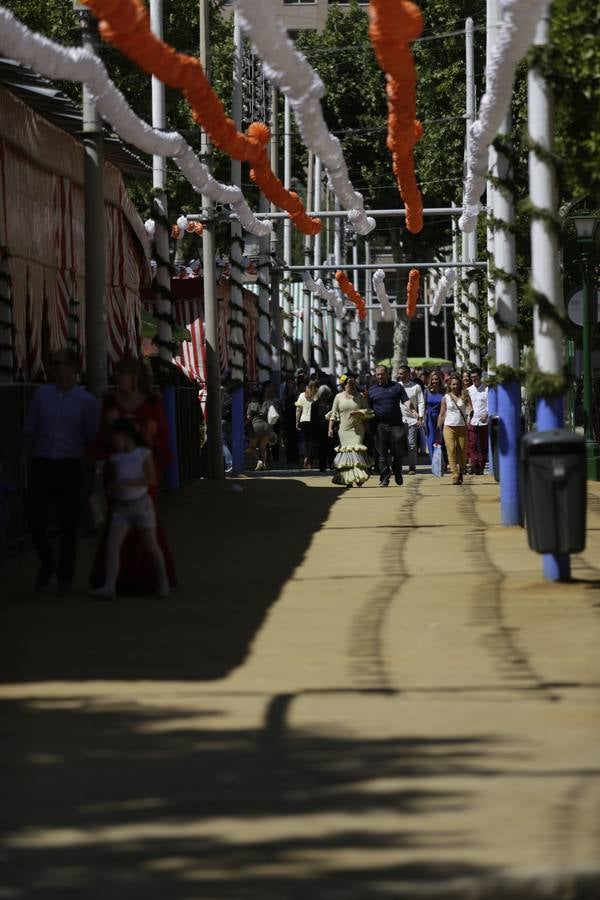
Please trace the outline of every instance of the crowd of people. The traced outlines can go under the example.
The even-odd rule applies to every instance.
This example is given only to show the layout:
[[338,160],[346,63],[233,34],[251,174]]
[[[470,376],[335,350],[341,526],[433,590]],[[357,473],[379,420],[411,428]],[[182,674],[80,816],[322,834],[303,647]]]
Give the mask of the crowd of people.
[[[271,461],[278,463],[282,452],[288,465],[334,472],[333,483],[360,487],[371,474],[378,474],[380,486],[388,487],[392,478],[400,486],[406,474],[415,475],[419,454],[432,460],[436,446],[442,450],[445,471],[450,472],[454,484],[461,484],[466,473],[482,475],[487,464],[488,440],[487,389],[483,383],[481,370],[475,366],[462,373],[415,370],[405,364],[399,367],[393,380],[387,366],[378,366],[368,375],[345,374],[336,382],[329,375],[317,371],[309,375],[300,368],[294,377],[288,378],[278,394],[271,383],[252,391],[246,406],[247,452],[256,470],[264,470]],[[225,439],[226,467],[232,458]],[[223,434],[229,434],[226,420]]]
[[[168,423],[160,394],[152,388],[152,372],[142,360],[122,360],[115,369],[115,385],[99,402],[78,383],[78,356],[68,349],[52,356],[53,382],[37,387],[26,416],[22,471],[31,534],[40,562],[35,588],[45,590],[55,578],[61,591],[68,591],[73,580],[81,516],[86,500],[103,495],[103,527],[89,580],[92,595],[105,600],[127,590],[168,596],[176,580],[172,557],[157,514],[156,497],[165,467],[171,462]],[[348,372],[336,381],[324,373],[297,371],[278,391],[272,383],[250,392],[245,407],[248,463],[260,471],[272,463],[331,473],[334,485],[359,488],[375,473],[381,487],[403,484],[404,474],[415,475],[418,455],[433,457],[438,447],[454,484],[462,485],[464,473],[482,474],[487,463],[487,392],[478,367],[462,374],[415,371],[402,364],[393,380],[387,367],[379,365],[367,377]],[[231,472],[231,395],[222,390],[222,407],[225,466]],[[56,506],[60,549],[56,558],[50,534],[50,510]],[[93,473],[101,473],[101,485],[92,486]]]

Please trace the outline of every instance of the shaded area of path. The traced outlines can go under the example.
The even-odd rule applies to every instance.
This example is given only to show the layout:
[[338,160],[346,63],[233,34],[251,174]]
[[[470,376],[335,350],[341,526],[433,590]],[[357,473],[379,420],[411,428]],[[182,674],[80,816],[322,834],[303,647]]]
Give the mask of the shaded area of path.
[[112,605],[85,598],[85,572],[89,567],[94,540],[83,540],[77,588],[68,598],[37,595],[28,589],[36,575],[33,557],[14,559],[3,570],[2,632],[0,638],[0,680],[7,681],[102,679],[218,679],[242,663],[265,616],[326,518],[341,489],[329,485],[323,490],[309,489],[303,482],[289,478],[277,482],[277,488],[265,491],[259,480],[247,479],[219,484],[204,482],[162,499],[162,515],[175,558],[181,586],[169,601],[152,598],[122,598]]

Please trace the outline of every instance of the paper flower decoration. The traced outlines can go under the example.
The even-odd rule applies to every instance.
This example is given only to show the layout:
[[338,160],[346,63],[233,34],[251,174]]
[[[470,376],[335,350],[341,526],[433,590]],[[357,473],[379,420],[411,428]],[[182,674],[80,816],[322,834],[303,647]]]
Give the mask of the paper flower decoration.
[[379,66],[387,75],[388,130],[387,145],[392,155],[393,172],[406,210],[406,228],[412,233],[420,232],[423,226],[422,197],[417,185],[414,168],[413,149],[423,133],[422,125],[416,118],[416,89],[417,75],[410,44],[423,31],[423,17],[418,7],[409,0],[369,0],[369,35]]
[[346,274],[341,269],[335,272],[335,277],[342,292],[354,303],[357,308],[358,314],[358,318],[361,320],[365,320],[367,315],[365,302],[363,298],[353,286]]
[[415,317],[420,287],[420,273],[418,269],[410,269],[408,278],[407,299],[406,314],[409,319],[413,319]]

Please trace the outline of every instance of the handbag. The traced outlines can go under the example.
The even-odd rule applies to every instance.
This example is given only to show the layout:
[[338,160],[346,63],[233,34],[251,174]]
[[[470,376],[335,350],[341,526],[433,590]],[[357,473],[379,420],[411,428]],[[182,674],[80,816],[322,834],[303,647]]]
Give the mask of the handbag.
[[274,426],[278,422],[280,417],[278,412],[273,403],[268,408],[267,417],[267,421],[270,426]]
[[445,467],[443,458],[442,449],[439,444],[434,444],[433,451],[431,469],[433,475],[439,478],[443,477]]

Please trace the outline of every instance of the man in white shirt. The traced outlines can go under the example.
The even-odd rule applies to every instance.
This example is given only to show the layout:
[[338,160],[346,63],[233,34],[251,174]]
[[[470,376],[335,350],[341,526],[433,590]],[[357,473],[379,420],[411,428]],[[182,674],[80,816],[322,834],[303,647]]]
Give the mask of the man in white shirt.
[[483,474],[487,460],[488,448],[488,389],[482,383],[482,376],[481,369],[473,366],[470,371],[472,384],[468,388],[473,410],[468,427],[468,452],[472,474],[479,475]]
[[418,438],[418,431],[423,426],[425,410],[425,403],[422,388],[418,382],[411,380],[410,367],[403,365],[398,369],[398,380],[403,386],[410,402],[410,408],[402,404],[402,415],[407,437],[409,474],[416,474],[416,465]]

